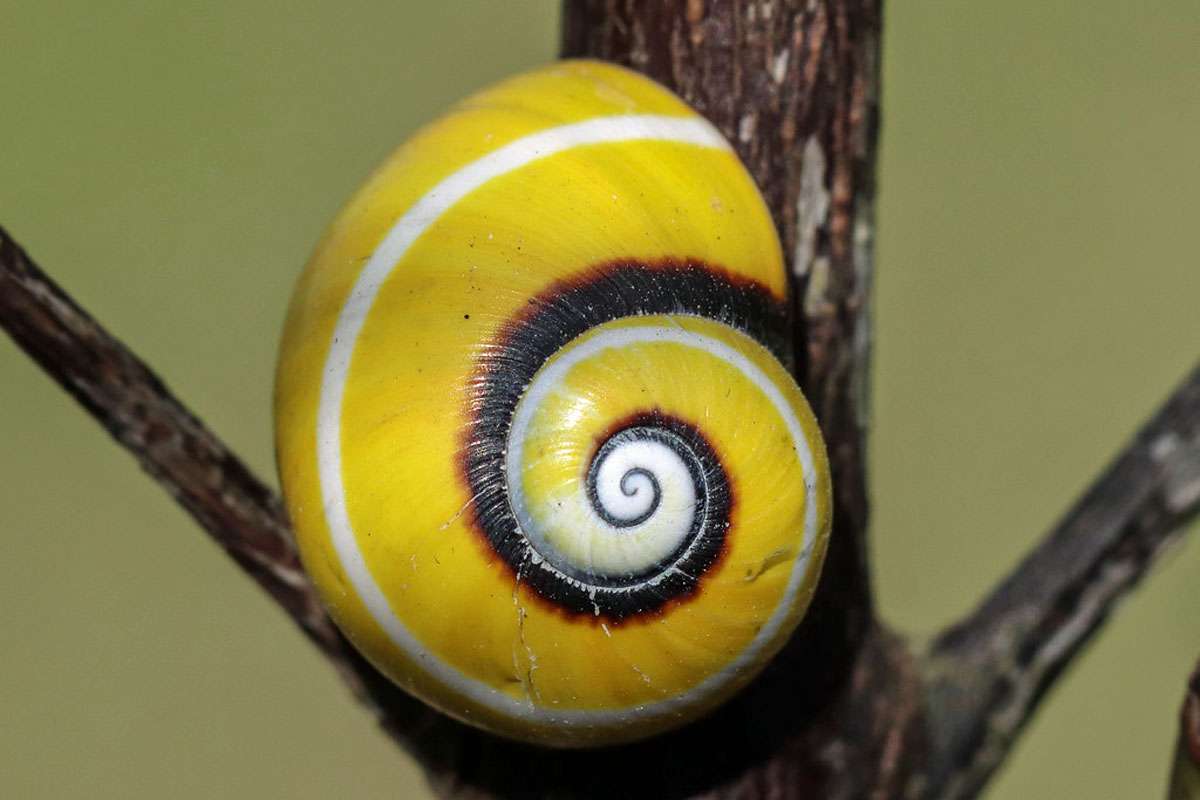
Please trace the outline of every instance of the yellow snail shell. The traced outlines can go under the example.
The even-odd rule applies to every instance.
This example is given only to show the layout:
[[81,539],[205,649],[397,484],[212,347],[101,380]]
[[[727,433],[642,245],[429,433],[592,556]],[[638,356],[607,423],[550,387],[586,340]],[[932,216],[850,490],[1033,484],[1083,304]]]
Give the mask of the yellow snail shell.
[[829,474],[819,429],[802,394],[775,355],[785,335],[787,281],[780,245],[764,202],[730,146],[712,126],[664,88],[625,69],[594,62],[563,62],[508,80],[467,99],[402,145],[351,200],[319,245],[293,295],[280,353],[276,398],[278,462],[284,493],[306,567],[338,625],[373,664],[409,692],[459,719],[509,737],[550,745],[581,746],[628,741],[674,727],[709,711],[749,681],[783,644],[804,614],[819,576],[831,519]]

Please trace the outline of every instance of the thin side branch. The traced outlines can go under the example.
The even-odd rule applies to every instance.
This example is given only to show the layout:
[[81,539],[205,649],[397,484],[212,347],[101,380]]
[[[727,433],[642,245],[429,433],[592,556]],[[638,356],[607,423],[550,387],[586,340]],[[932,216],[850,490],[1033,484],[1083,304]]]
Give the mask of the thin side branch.
[[279,500],[202,423],[175,399],[160,379],[138,358],[97,323],[36,266],[20,246],[0,228],[0,325],[42,368],[85,407],[248,573],[294,617],[308,636],[327,650],[336,638],[303,573]]
[[174,397],[166,386],[140,359],[99,324],[36,266],[23,249],[0,227],[0,327],[95,418],[186,511],[275,600],[344,677],[354,694],[376,711],[391,730],[402,726],[388,723],[393,715],[408,718],[425,712],[394,690],[361,659],[326,615],[301,565],[280,500],[210,431]]
[[1116,604],[1146,573],[1157,557],[1177,539],[1200,510],[1200,370],[1198,366],[1043,542],[997,588],[973,613],[940,636],[934,645],[927,664],[929,717],[934,747],[929,779],[937,797],[973,797],[997,768],[1052,683],[1091,638]]

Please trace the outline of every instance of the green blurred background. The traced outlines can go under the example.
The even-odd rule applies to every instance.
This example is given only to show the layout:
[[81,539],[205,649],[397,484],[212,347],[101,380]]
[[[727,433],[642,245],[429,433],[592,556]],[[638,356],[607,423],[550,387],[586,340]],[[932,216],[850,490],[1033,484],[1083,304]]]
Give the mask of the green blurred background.
[[[895,0],[887,12],[872,444],[876,583],[886,619],[920,641],[963,612],[1024,553],[1200,355],[1200,273],[1195,247],[1200,190],[1200,5],[1195,0],[971,3]],[[0,219],[55,278],[146,359],[261,474],[273,478],[270,403],[274,351],[290,285],[323,227],[368,171],[413,128],[474,88],[556,56],[558,3],[5,2],[0,3]],[[61,391],[2,339],[0,374],[0,796],[37,798],[226,797],[424,797],[420,773],[382,735],[283,616]],[[1200,652],[1200,545],[1170,554],[1051,697],[989,798],[1156,798],[1163,794],[1185,674]]]

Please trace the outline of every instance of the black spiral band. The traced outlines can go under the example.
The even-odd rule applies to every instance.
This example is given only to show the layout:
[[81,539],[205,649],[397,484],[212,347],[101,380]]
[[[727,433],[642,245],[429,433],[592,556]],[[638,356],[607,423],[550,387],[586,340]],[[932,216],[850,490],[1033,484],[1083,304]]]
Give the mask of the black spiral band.
[[671,447],[687,465],[696,488],[697,506],[691,531],[672,556],[637,573],[600,576],[549,561],[536,552],[525,536],[510,505],[505,474],[505,454],[513,413],[524,391],[543,364],[569,342],[593,327],[619,318],[657,314],[685,314],[710,318],[745,332],[778,353],[783,349],[784,307],[757,283],[733,280],[720,271],[695,262],[670,262],[651,265],[631,263],[609,264],[589,271],[586,278],[530,299],[526,313],[511,321],[481,359],[470,388],[472,411],[460,452],[461,469],[473,500],[469,508],[475,527],[492,551],[512,569],[518,581],[534,589],[538,596],[565,613],[579,614],[613,622],[656,612],[695,593],[704,574],[718,561],[723,550],[734,501],[734,486],[707,437],[692,423],[649,409],[623,422],[600,444],[588,470],[588,494],[597,513],[616,529],[639,523],[606,517],[595,498],[594,474],[606,451],[631,437],[646,437]]

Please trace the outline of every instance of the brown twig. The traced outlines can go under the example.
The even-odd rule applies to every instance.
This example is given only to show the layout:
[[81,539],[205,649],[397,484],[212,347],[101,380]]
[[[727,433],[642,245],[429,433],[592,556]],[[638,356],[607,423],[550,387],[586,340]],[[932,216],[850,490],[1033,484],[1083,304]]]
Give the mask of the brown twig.
[[1048,536],[973,613],[940,636],[929,656],[927,696],[934,749],[928,778],[941,797],[973,797],[999,765],[1048,688],[1102,624],[1116,603],[1142,578],[1160,553],[1181,535],[1188,522],[1200,511],[1200,366],[1184,382]]
[[300,565],[280,502],[221,441],[179,402],[156,375],[42,272],[4,229],[0,228],[0,324],[19,346],[86,409],[215,540],[290,615],[315,645],[337,661],[345,645],[317,600]]
[[95,321],[33,263],[23,249],[0,227],[0,327],[92,415],[195,520],[274,599],[343,676],[356,696],[375,710],[391,730],[401,728],[390,717],[409,719],[426,711],[394,690],[361,659],[328,618],[303,570],[279,499],[210,431],[174,397],[166,386],[139,358]]
[[193,415],[177,401],[148,367],[97,323],[36,266],[20,246],[0,228],[0,323],[15,342],[70,394],[75,397],[210,534],[295,619],[306,634],[325,650],[334,649],[335,634],[309,587],[291,539],[285,515],[276,497]]

